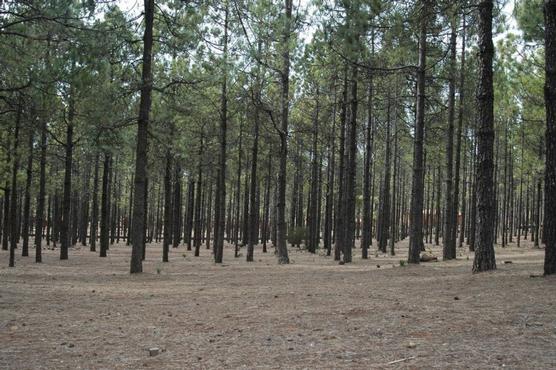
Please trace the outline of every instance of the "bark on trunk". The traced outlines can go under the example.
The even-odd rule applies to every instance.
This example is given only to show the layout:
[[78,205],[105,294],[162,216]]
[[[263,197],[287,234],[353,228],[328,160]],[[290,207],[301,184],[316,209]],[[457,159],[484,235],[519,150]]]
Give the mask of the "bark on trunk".
[[104,163],[103,167],[102,188],[101,204],[100,225],[100,257],[106,257],[109,246],[109,210],[110,206],[108,197],[109,197],[110,186],[109,185],[111,154],[105,153]]
[[146,217],[145,206],[145,198],[147,182],[147,146],[149,115],[151,105],[152,79],[151,67],[152,61],[153,31],[154,9],[154,0],[144,0],[145,28],[143,39],[143,58],[141,86],[141,96],[140,100],[138,124],[136,154],[136,161],[134,178],[135,184],[131,237],[132,241],[132,254],[130,264],[130,273],[141,273],[142,269],[143,247],[144,245]]
[[169,246],[171,243],[173,222],[172,221],[172,200],[171,177],[171,154],[169,150],[167,150],[166,155],[166,162],[164,180],[164,215],[163,238],[163,251],[162,262],[168,262]]
[[418,264],[420,260],[420,252],[424,248],[423,239],[423,187],[424,183],[423,166],[423,145],[425,121],[425,84],[426,62],[427,44],[426,46],[427,29],[430,7],[431,6],[429,0],[421,0],[422,10],[419,35],[419,62],[417,72],[417,90],[416,117],[414,139],[413,170],[410,214],[410,233],[408,262]]
[[362,237],[361,241],[362,253],[362,259],[368,259],[368,250],[371,245],[371,231],[372,227],[371,210],[371,190],[372,176],[371,172],[373,152],[374,131],[373,124],[373,76],[371,75],[369,79],[367,109],[367,123],[366,132],[365,155],[364,169],[363,190],[363,198]]
[[222,263],[223,256],[224,240],[225,216],[226,192],[225,180],[226,178],[226,151],[227,119],[228,108],[227,85],[228,81],[227,70],[228,32],[228,18],[229,12],[228,3],[226,0],[224,17],[223,60],[224,65],[223,72],[223,77],[221,91],[220,131],[219,136],[220,142],[218,172],[216,188],[215,211],[214,242],[214,255],[215,263]]
[[28,152],[29,150],[28,156],[26,172],[26,180],[24,200],[23,218],[22,233],[23,238],[22,251],[22,256],[28,256],[30,220],[30,190],[32,178],[33,154],[34,132],[32,128],[29,131]]
[[544,226],[546,242],[544,269],[544,275],[556,274],[556,212],[554,211],[556,208],[556,0],[545,0],[544,8],[545,26],[545,87],[544,91],[545,95],[546,119],[546,154],[545,177],[545,201],[544,205],[545,213]]
[[475,250],[475,256],[473,266],[473,272],[478,272],[496,269],[494,246],[494,240],[495,204],[492,196],[494,188],[493,183],[493,172],[494,168],[493,157],[494,129],[493,104],[494,97],[493,90],[493,71],[492,67],[494,51],[494,47],[492,39],[492,22],[493,0],[484,0],[479,3],[479,18],[478,25],[479,47],[479,76],[477,92],[477,99],[478,125],[476,133],[478,149],[477,160],[477,235]]
[[60,259],[64,260],[68,259],[68,250],[71,242],[70,237],[70,219],[71,203],[72,171],[73,149],[73,135],[74,101],[74,97],[70,91],[68,118],[66,134],[65,153],[64,194],[63,192],[62,221],[60,231],[61,246],[60,249]]
[[286,194],[287,172],[287,152],[289,104],[289,85],[290,63],[290,52],[289,50],[292,15],[292,0],[285,0],[284,17],[284,29],[282,35],[282,70],[280,75],[281,79],[281,98],[280,96],[281,113],[280,117],[281,123],[279,132],[280,140],[280,151],[279,162],[278,185],[277,214],[277,242],[276,249],[279,264],[288,264],[289,260],[287,246],[287,226],[285,216]]
[[9,263],[9,267],[15,267],[15,250],[17,246],[17,224],[15,215],[17,210],[17,175],[19,164],[18,145],[19,147],[19,134],[23,105],[22,98],[20,95],[17,109],[14,136],[13,157],[11,187],[9,216],[10,224],[10,230]]
[[[455,10],[451,20],[450,53],[450,68],[448,100],[448,126],[446,146],[446,181],[445,194],[446,196],[444,218],[443,243],[443,260],[450,260],[456,258],[456,250],[455,233],[452,231],[456,228],[454,215],[458,213],[454,206],[454,202],[455,196],[453,192],[453,148],[454,125],[455,111],[455,91],[456,69],[456,40],[457,36]],[[440,198],[440,193],[437,194]]]

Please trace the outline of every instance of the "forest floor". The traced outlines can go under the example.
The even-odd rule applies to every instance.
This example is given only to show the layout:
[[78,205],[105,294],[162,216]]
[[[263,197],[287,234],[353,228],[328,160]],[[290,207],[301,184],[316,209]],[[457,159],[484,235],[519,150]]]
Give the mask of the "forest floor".
[[[210,251],[202,250],[201,258],[182,247],[171,250],[170,263],[160,263],[161,249],[160,245],[148,245],[143,275],[128,274],[130,249],[124,245],[111,246],[108,258],[102,259],[84,247],[71,249],[68,261],[58,261],[58,250],[44,250],[43,264],[34,264],[34,257],[17,257],[16,268],[7,268],[8,251],[0,251],[0,284],[0,369],[126,369],[307,368],[392,369],[471,368],[556,369],[556,277],[541,278],[544,251],[527,247],[496,248],[498,271],[471,275],[472,255],[462,248],[456,261],[423,263],[419,266],[401,266],[399,261],[407,258],[407,242],[400,242],[395,257],[371,254],[370,260],[361,260],[359,248],[354,251],[354,264],[341,265],[329,258],[290,248],[291,265],[278,266],[274,254],[255,249],[255,262],[246,264],[244,255],[234,260],[232,247],[226,247],[223,265],[214,265]],[[157,356],[149,356],[151,347],[161,348]],[[434,255],[442,255],[439,247],[428,247]]]

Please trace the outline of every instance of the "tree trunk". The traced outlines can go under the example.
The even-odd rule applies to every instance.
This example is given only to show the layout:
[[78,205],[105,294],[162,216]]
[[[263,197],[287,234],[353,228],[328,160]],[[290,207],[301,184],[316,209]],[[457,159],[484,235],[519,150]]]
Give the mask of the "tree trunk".
[[101,206],[100,223],[100,257],[106,257],[109,246],[109,229],[110,225],[109,214],[110,210],[109,195],[110,190],[109,181],[110,174],[111,168],[111,154],[105,153],[104,163],[103,167],[102,186]]
[[410,214],[410,233],[408,262],[416,264],[420,263],[420,252],[424,248],[423,241],[423,187],[424,183],[423,166],[423,145],[425,122],[425,75],[426,71],[427,37],[427,29],[430,7],[431,6],[429,0],[421,0],[422,10],[420,23],[419,38],[419,62],[417,72],[417,90],[416,117],[414,139],[413,170]]
[[145,26],[143,41],[144,45],[143,50],[143,58],[141,88],[141,94],[139,110],[136,155],[135,176],[135,184],[132,226],[131,234],[132,244],[132,254],[130,264],[130,273],[142,273],[142,268],[143,246],[144,245],[146,213],[145,210],[145,198],[147,182],[147,148],[149,113],[151,106],[152,80],[151,66],[152,60],[153,32],[154,8],[154,0],[144,0]]
[[17,204],[17,175],[19,164],[18,145],[19,147],[19,135],[23,105],[21,94],[19,95],[14,134],[14,138],[13,157],[11,186],[9,220],[10,220],[10,232],[9,267],[15,267],[15,249],[16,249],[18,240],[17,235],[17,224],[15,214],[16,216]]
[[236,178],[236,187],[235,192],[236,192],[235,215],[234,245],[234,257],[238,258],[239,252],[239,237],[241,222],[240,223],[241,207],[241,179],[242,163],[243,153],[242,149],[243,133],[243,122],[241,120],[239,130],[238,157],[238,162]]
[[475,249],[475,256],[473,266],[473,272],[478,272],[496,269],[494,246],[494,236],[495,204],[493,200],[493,154],[494,132],[493,102],[494,98],[493,89],[493,72],[492,68],[494,49],[492,38],[492,16],[493,4],[492,0],[484,0],[479,3],[479,20],[478,25],[479,47],[479,78],[477,92],[477,99],[478,125],[476,133],[478,149],[477,158],[477,237]]
[[[177,248],[180,244],[182,225],[182,202],[181,187],[182,189],[181,180],[181,167],[176,159],[175,167],[174,182],[173,190],[174,194],[173,205],[173,213],[172,220],[173,226],[171,230],[173,234],[172,241],[172,247]],[[187,229],[188,233],[186,237],[188,244],[188,250],[191,250],[191,235],[193,222],[194,202],[194,181],[192,176],[191,178],[192,189],[190,189],[192,193],[188,200],[187,219],[188,224]]]
[[92,212],[91,229],[90,234],[90,251],[96,251],[96,246],[98,226],[98,194],[99,172],[99,155],[98,152],[95,156],[95,163],[93,185],[93,189]]
[[[391,256],[395,255],[396,229],[396,194],[397,190],[396,185],[397,180],[398,154],[398,139],[397,120],[395,117],[394,122],[394,143],[393,166],[392,193],[390,219],[390,227],[391,229],[390,234],[389,247]],[[397,85],[396,90],[397,92]]]
[[166,153],[166,162],[164,180],[164,210],[163,243],[163,251],[162,262],[168,262],[169,246],[172,241],[172,230],[173,226],[172,217],[172,200],[171,177],[171,154],[169,148]]
[[[459,93],[459,103],[458,121],[456,137],[456,150],[454,186],[454,204],[453,208],[454,212],[453,216],[454,229],[452,230],[454,243],[455,243],[458,224],[459,214],[458,216],[459,207],[460,171],[462,144],[463,118],[465,113],[464,111],[465,73],[465,55],[466,29],[465,12],[462,12],[462,39],[461,62],[460,70]],[[466,162],[464,153],[463,164],[463,169],[462,200],[461,204],[462,210],[461,222],[458,247],[462,247],[465,227],[465,190],[466,186],[465,181],[465,168]]]
[[346,142],[346,133],[347,127],[346,123],[347,115],[347,105],[348,83],[347,76],[348,66],[346,62],[344,65],[344,79],[342,96],[340,118],[340,144],[339,153],[338,200],[335,212],[335,216],[334,239],[335,243],[334,248],[334,260],[340,261],[342,249],[342,240],[344,239],[345,225],[345,176],[346,150],[345,146]]
[[352,262],[352,248],[354,243],[355,225],[355,211],[356,173],[357,135],[357,110],[358,106],[357,93],[357,80],[358,70],[354,65],[352,73],[351,90],[351,103],[349,141],[346,181],[346,211],[345,215],[346,221],[346,229],[344,237],[343,250],[343,262],[348,263]]
[[60,251],[60,259],[64,260],[68,259],[68,251],[70,243],[70,219],[71,203],[72,171],[73,149],[73,120],[75,111],[74,108],[74,101],[73,92],[70,92],[68,118],[66,135],[65,154],[64,192],[63,194],[62,221],[60,231],[61,246]]
[[381,196],[382,200],[380,206],[379,221],[380,219],[378,238],[378,249],[383,253],[387,253],[387,248],[390,226],[390,209],[391,207],[390,202],[391,198],[390,194],[391,172],[391,159],[392,155],[391,146],[391,138],[392,140],[391,129],[392,122],[391,107],[392,103],[389,91],[386,98],[387,102],[386,130],[384,171],[384,176]]
[[40,163],[39,186],[39,192],[37,200],[35,236],[35,263],[42,263],[42,236],[44,220],[45,220],[44,214],[46,191],[46,162],[47,140],[47,119],[43,116],[41,120]]
[[33,155],[34,132],[32,128],[29,131],[28,154],[28,158],[26,172],[26,179],[24,200],[23,219],[23,237],[22,252],[22,256],[28,256],[30,220],[30,191],[32,179]]
[[277,255],[279,264],[288,264],[289,260],[287,246],[287,226],[285,218],[286,193],[287,175],[287,151],[289,106],[289,86],[290,64],[290,39],[292,16],[292,0],[285,0],[284,17],[285,15],[281,46],[282,50],[282,70],[280,75],[281,85],[281,95],[280,99],[281,113],[281,124],[279,132],[280,140],[280,152],[279,161],[278,184],[277,217]]
[[203,182],[203,177],[202,164],[204,149],[204,139],[201,134],[200,143],[198,157],[198,167],[196,197],[195,201],[194,222],[194,256],[198,257],[200,254],[200,249],[202,241],[202,225],[201,214],[203,199],[202,201],[203,190],[202,186]]
[[225,7],[224,27],[223,50],[223,70],[221,94],[220,129],[219,138],[220,142],[218,172],[216,188],[215,211],[214,244],[214,255],[215,263],[222,263],[223,256],[224,240],[225,216],[226,190],[225,182],[226,176],[226,141],[228,117],[227,118],[228,108],[227,109],[228,102],[227,90],[228,76],[226,62],[227,64],[228,42],[228,27],[229,5],[226,0]]
[[545,176],[545,213],[544,226],[546,241],[544,269],[544,275],[556,274],[556,214],[554,211],[556,208],[556,0],[545,0],[544,7],[545,31],[545,88],[546,128],[546,153]]
[[[454,231],[456,227],[454,214],[458,215],[454,202],[455,197],[452,180],[454,163],[453,158],[453,145],[455,110],[455,91],[456,69],[456,59],[457,23],[454,5],[454,13],[451,17],[450,21],[451,25],[450,46],[450,62],[449,66],[450,72],[449,81],[448,104],[448,126],[446,146],[446,183],[445,192],[446,196],[444,218],[443,243],[443,260],[450,260],[456,258],[456,244]],[[440,192],[438,196],[440,199]]]
[[320,231],[318,227],[318,204],[319,177],[318,146],[319,114],[319,87],[317,87],[315,102],[316,105],[313,120],[312,137],[313,135],[312,150],[312,162],[310,196],[310,206],[308,210],[309,242],[307,248],[310,253],[316,253],[317,248],[319,247],[320,235]]
[[373,121],[373,76],[371,75],[369,79],[368,86],[367,115],[366,140],[365,147],[365,157],[363,183],[363,196],[362,239],[361,241],[362,255],[363,260],[368,258],[368,250],[371,245],[371,231],[372,227],[371,210],[372,205],[371,200],[371,181],[372,183],[371,173],[373,150],[374,132]]

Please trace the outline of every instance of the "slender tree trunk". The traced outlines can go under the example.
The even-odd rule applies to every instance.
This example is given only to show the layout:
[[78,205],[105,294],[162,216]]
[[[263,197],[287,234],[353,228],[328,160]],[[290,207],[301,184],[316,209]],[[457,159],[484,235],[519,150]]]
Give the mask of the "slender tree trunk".
[[163,247],[163,251],[162,262],[168,262],[169,246],[172,242],[172,230],[173,226],[172,217],[172,200],[171,177],[171,173],[172,163],[170,150],[168,149],[166,153],[166,162],[164,180],[164,208]]
[[87,235],[89,223],[89,202],[90,198],[89,187],[91,172],[91,163],[90,158],[88,155],[86,159],[85,171],[83,175],[83,184],[82,189],[83,199],[81,203],[81,209],[78,211],[81,217],[81,221],[79,225],[79,231],[80,241],[82,246],[86,246],[87,240]]
[[[439,244],[439,240],[441,232],[442,224],[442,219],[441,204],[442,202],[441,185],[442,173],[439,165],[437,170],[436,185],[436,201],[434,214],[435,218],[435,245],[438,246]],[[432,234],[431,239],[432,241]]]
[[238,156],[238,164],[236,178],[236,190],[235,219],[234,242],[234,257],[238,258],[239,252],[239,237],[240,229],[241,221],[240,223],[241,205],[241,178],[242,164],[243,154],[242,150],[243,132],[243,122],[241,120],[239,130]]
[[60,231],[61,244],[60,253],[60,259],[64,260],[68,259],[68,250],[71,242],[70,237],[70,227],[72,179],[73,142],[73,122],[75,110],[74,109],[74,99],[73,92],[70,92],[68,118],[66,135],[65,154],[64,192],[63,194],[62,221]]
[[[459,89],[459,106],[458,121],[456,137],[456,150],[454,186],[454,204],[453,208],[454,212],[453,219],[454,227],[452,237],[455,243],[458,226],[459,214],[458,216],[459,207],[458,203],[459,199],[460,179],[460,169],[462,145],[462,138],[464,110],[465,74],[465,54],[466,32],[466,27],[465,12],[462,12],[462,43],[460,72]],[[464,154],[463,163],[464,170],[463,168],[462,200],[461,204],[462,210],[461,225],[460,230],[458,247],[462,247],[465,227],[465,182],[465,156]]]
[[[26,172],[26,179],[24,200],[23,219],[23,237],[22,252],[22,256],[28,256],[30,223],[30,201],[31,203],[30,191],[32,179],[33,155],[34,132],[32,128],[29,131],[28,154],[28,158]],[[35,232],[40,232],[36,230]]]
[[476,155],[476,150],[474,147],[473,154],[472,171],[470,172],[472,179],[472,187],[470,199],[470,218],[469,233],[468,242],[470,251],[475,251],[476,233],[477,219],[476,221],[477,211],[477,172],[476,168],[477,164]]
[[[180,243],[182,226],[181,225],[182,218],[181,212],[182,206],[181,166],[176,159],[175,168],[173,192],[174,197],[173,202],[173,212],[172,221],[173,225],[172,230],[173,235],[172,242],[172,247],[177,248]],[[185,240],[188,244],[188,250],[191,250],[191,235],[193,222],[194,202],[194,181],[192,176],[191,179],[190,184],[192,194],[189,196],[187,214],[187,230],[188,232],[185,236]]]
[[202,200],[203,191],[202,187],[203,181],[203,177],[202,164],[204,149],[204,139],[202,135],[201,136],[198,157],[198,167],[196,197],[195,201],[194,224],[194,256],[198,257],[200,254],[200,249],[202,241],[202,225],[201,214],[203,199]]
[[[4,206],[3,217],[3,225],[2,246],[2,250],[8,250],[9,244],[10,226],[11,228],[10,219],[11,190],[10,178],[7,176],[5,181],[4,192],[4,201],[3,208]],[[8,151],[6,161],[9,165],[11,154],[10,156],[9,134],[7,140],[7,145]]]
[[318,192],[320,183],[319,178],[318,145],[319,113],[320,106],[319,105],[319,87],[317,87],[315,102],[316,105],[313,120],[313,130],[312,134],[313,138],[312,147],[312,160],[310,198],[310,205],[308,211],[309,240],[308,251],[315,254],[318,247],[319,247],[320,235],[320,231],[318,227]]
[[348,66],[346,62],[344,65],[344,79],[341,106],[340,119],[340,141],[339,156],[338,197],[338,202],[335,211],[335,219],[334,238],[335,242],[334,251],[334,260],[340,261],[342,249],[342,242],[344,238],[345,228],[345,195],[346,147],[346,135],[347,127],[346,122],[347,118],[348,80],[347,74],[348,70]]
[[[460,229],[458,247],[463,247],[463,245],[466,229],[466,218],[467,211],[466,207],[467,203],[466,198],[467,196],[468,180],[467,162],[465,146],[464,145],[463,154],[463,172],[462,185],[461,208],[461,222],[460,220],[461,225]],[[458,172],[456,169],[456,173]]]
[[[397,211],[396,202],[396,194],[397,190],[396,185],[397,181],[398,153],[398,138],[397,121],[395,118],[394,123],[394,143],[393,166],[392,195],[391,205],[390,220],[390,227],[391,229],[390,234],[389,247],[391,256],[395,255],[396,229],[396,209]],[[397,85],[396,88],[397,91]]]
[[[258,224],[259,208],[257,205],[257,186],[258,182],[257,175],[258,150],[260,115],[259,103],[261,99],[260,70],[260,64],[257,65],[256,88],[256,100],[254,116],[253,141],[251,164],[250,204],[249,207],[249,222],[251,225],[251,231],[249,236],[247,252],[246,258],[247,262],[253,262],[253,257],[254,247],[257,243],[258,230],[254,225]],[[261,52],[261,42],[259,39],[258,46],[258,56]]]
[[493,200],[493,154],[494,132],[493,102],[494,98],[493,87],[493,71],[492,67],[494,51],[494,47],[492,39],[492,22],[493,0],[484,0],[479,3],[478,35],[479,39],[479,76],[477,92],[478,125],[476,134],[478,146],[477,161],[477,237],[473,267],[473,272],[478,272],[496,269],[494,246],[494,238],[495,204]]
[[102,188],[101,204],[100,225],[100,257],[106,257],[109,246],[109,229],[110,225],[109,214],[110,210],[109,195],[110,190],[109,181],[110,174],[111,168],[111,154],[105,153],[104,163],[103,167]]
[[417,72],[417,92],[416,117],[414,139],[413,168],[413,176],[411,196],[410,217],[410,235],[408,262],[418,264],[420,261],[420,252],[424,248],[423,239],[423,187],[424,183],[423,166],[423,148],[425,121],[425,83],[427,44],[427,30],[430,7],[431,6],[429,0],[421,0],[422,10],[419,34],[419,62]]
[[90,236],[90,251],[96,251],[96,246],[98,226],[98,194],[99,172],[99,155],[98,152],[95,156],[94,178],[93,181],[93,189],[92,212],[92,216]]
[[362,238],[361,242],[362,252],[362,259],[368,259],[368,250],[371,245],[372,226],[371,211],[372,204],[371,199],[371,188],[372,176],[371,171],[372,163],[374,134],[373,121],[373,76],[371,75],[369,79],[368,86],[367,115],[366,137],[364,170],[363,189],[363,201]]
[[289,86],[290,64],[290,39],[292,16],[292,0],[284,0],[284,17],[284,29],[282,35],[282,70],[280,75],[281,81],[281,95],[280,99],[281,111],[281,124],[279,132],[280,140],[280,152],[279,161],[278,184],[277,215],[277,244],[276,248],[279,264],[288,264],[289,260],[287,246],[287,226],[285,218],[286,193],[287,175],[287,152],[289,104]]
[[42,263],[42,236],[44,221],[44,211],[46,192],[46,161],[47,139],[47,121],[45,117],[42,117],[41,121],[40,162],[39,187],[39,192],[37,200],[36,219],[35,244],[35,263]]
[[[446,198],[445,205],[443,239],[443,260],[456,259],[456,244],[454,231],[456,227],[454,214],[457,214],[457,210],[453,208],[456,204],[454,203],[455,195],[453,192],[453,169],[454,165],[453,156],[453,145],[455,110],[455,91],[456,69],[456,59],[457,23],[454,5],[454,13],[451,17],[450,56],[450,67],[448,102],[448,127],[446,147],[446,186],[445,190]],[[440,199],[440,193],[438,195]]]
[[218,176],[216,190],[215,208],[214,247],[214,258],[216,263],[222,263],[223,256],[224,240],[225,216],[226,188],[225,184],[226,174],[226,144],[227,126],[228,120],[227,115],[228,111],[227,104],[228,104],[227,89],[228,78],[227,71],[228,33],[228,24],[229,6],[226,0],[225,5],[224,34],[223,43],[223,76],[221,92],[220,132],[219,134],[220,146],[219,153]]
[[18,101],[14,134],[14,138],[13,157],[11,186],[10,205],[9,217],[10,221],[10,232],[9,267],[15,267],[15,250],[17,246],[18,239],[17,234],[17,221],[15,216],[17,209],[17,174],[19,166],[19,157],[18,153],[19,139],[19,133],[20,129],[23,104],[22,98],[20,94]]
[[390,210],[391,206],[390,201],[391,197],[390,193],[391,173],[391,159],[392,155],[391,146],[392,137],[391,132],[392,119],[391,110],[392,101],[388,92],[387,96],[386,141],[384,168],[384,176],[382,190],[380,210],[379,218],[380,222],[378,238],[378,248],[383,253],[387,253],[387,243],[390,232]]
[[270,200],[271,178],[272,171],[271,148],[268,154],[267,164],[268,172],[266,177],[264,201],[263,225],[263,232],[262,249],[263,253],[267,253],[267,243],[269,239],[269,234],[270,224],[269,226],[270,218]]

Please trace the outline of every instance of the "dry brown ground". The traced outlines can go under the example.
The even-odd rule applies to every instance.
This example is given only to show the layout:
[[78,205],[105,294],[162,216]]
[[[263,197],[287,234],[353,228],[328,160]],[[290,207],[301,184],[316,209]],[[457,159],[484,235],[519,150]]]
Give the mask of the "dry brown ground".
[[[399,243],[397,257],[374,256],[368,261],[361,260],[357,249],[354,264],[340,266],[330,258],[291,249],[292,265],[278,266],[272,253],[263,254],[257,248],[254,263],[246,263],[243,256],[234,260],[230,247],[225,250],[225,265],[216,266],[205,249],[197,259],[183,247],[171,251],[169,264],[160,263],[160,246],[149,246],[143,274],[130,276],[128,272],[130,249],[124,245],[112,246],[106,259],[84,249],[71,249],[69,261],[58,261],[58,251],[45,251],[44,263],[36,265],[33,258],[18,258],[16,268],[7,269],[7,251],[1,251],[0,286],[0,367],[12,369],[43,368],[57,369],[218,368],[399,368],[422,369],[487,368],[556,369],[556,278],[529,277],[542,272],[543,251],[529,248],[497,248],[498,269],[495,273],[470,274],[472,257],[462,250],[457,261],[432,263],[401,267],[398,260],[406,258],[407,243]],[[149,357],[148,347],[161,347],[159,356]]]

